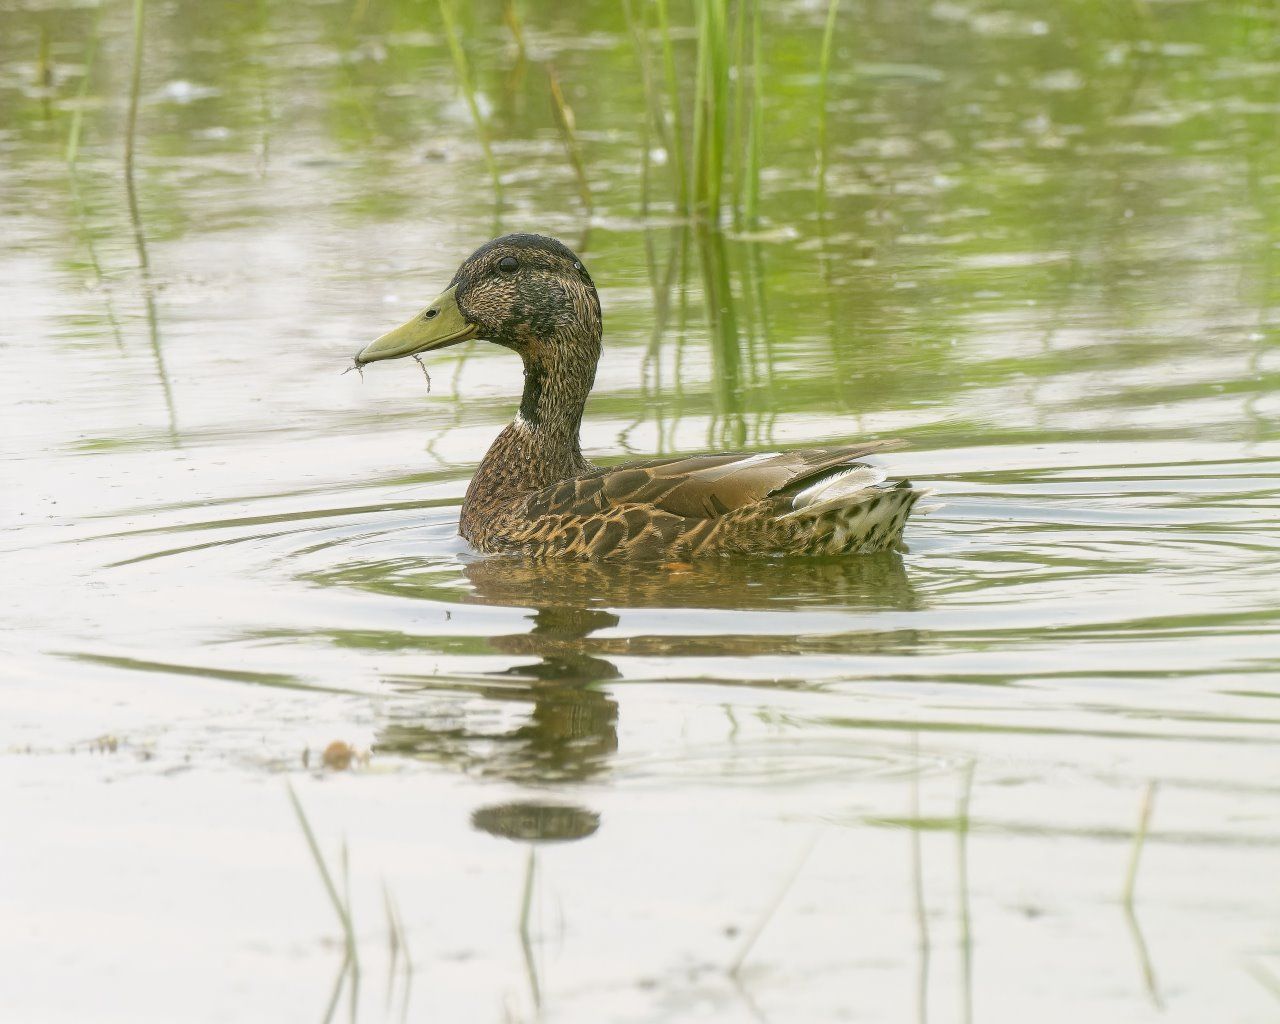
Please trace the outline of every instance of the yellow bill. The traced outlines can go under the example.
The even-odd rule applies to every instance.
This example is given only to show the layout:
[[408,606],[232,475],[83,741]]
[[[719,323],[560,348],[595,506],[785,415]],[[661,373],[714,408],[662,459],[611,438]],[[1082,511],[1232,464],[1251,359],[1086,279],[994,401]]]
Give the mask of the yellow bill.
[[406,323],[379,337],[356,354],[355,363],[357,367],[376,361],[400,358],[446,347],[474,338],[479,328],[466,320],[457,304],[454,287],[450,287],[425,309]]

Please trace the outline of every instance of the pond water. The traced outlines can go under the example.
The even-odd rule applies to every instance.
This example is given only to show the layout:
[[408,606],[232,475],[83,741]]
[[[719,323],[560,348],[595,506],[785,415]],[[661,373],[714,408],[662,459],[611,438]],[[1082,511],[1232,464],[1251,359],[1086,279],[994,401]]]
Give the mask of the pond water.
[[[122,168],[134,51],[130,5],[18,0],[0,7],[0,253],[4,522],[0,704],[0,1002],[7,1020],[904,1021],[1273,1021],[1280,1002],[1280,594],[1280,282],[1280,12],[1272,5],[1217,2],[839,4],[826,86],[820,74],[826,3],[765,4],[759,224],[694,231],[677,212],[668,154],[650,124],[636,35],[660,89],[663,62],[653,9],[520,1],[521,51],[497,1],[457,6],[457,31],[503,185],[500,207],[436,3],[146,3],[132,197]],[[520,369],[507,352],[477,343],[431,359],[432,390],[411,363],[340,375],[354,350],[422,306],[475,246],[501,229],[550,232],[577,248],[601,288],[607,349],[583,431],[591,458],[903,437],[889,464],[937,492],[943,508],[909,525],[908,552],[834,562],[758,561],[671,568],[539,567],[474,557],[455,533],[460,500],[474,466],[517,403]],[[549,62],[572,108],[595,211],[586,216],[549,96]],[[693,95],[692,12],[670,7],[678,92]],[[352,923],[349,943],[287,793],[292,784]],[[358,751],[347,770],[323,769],[320,752],[337,739]],[[726,193],[743,188],[741,162],[730,154]]]

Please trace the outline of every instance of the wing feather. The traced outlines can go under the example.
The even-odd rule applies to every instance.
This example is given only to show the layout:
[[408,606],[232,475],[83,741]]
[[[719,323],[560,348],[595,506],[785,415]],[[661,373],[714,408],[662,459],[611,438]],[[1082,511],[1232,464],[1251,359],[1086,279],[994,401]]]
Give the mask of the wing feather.
[[529,515],[596,515],[621,506],[644,506],[688,519],[714,519],[778,493],[794,491],[858,459],[902,444],[898,441],[888,440],[845,446],[794,450],[774,453],[696,455],[646,461],[597,470],[538,491],[530,498]]

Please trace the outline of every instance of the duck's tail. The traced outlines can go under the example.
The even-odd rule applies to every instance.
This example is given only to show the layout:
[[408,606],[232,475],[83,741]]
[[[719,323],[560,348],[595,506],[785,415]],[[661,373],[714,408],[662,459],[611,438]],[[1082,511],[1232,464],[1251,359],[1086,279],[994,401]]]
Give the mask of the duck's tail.
[[878,466],[858,465],[824,477],[795,494],[791,501],[791,509],[778,517],[778,521],[803,534],[803,548],[814,554],[842,554],[869,553],[899,546],[907,520],[919,500],[930,492],[914,487],[906,478],[889,487],[882,486],[887,472]]

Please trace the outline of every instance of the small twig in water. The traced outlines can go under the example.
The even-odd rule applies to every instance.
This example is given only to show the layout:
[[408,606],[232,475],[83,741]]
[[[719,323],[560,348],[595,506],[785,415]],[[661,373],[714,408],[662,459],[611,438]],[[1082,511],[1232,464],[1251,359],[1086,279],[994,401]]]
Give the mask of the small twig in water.
[[420,355],[416,354],[413,357],[420,367],[426,380],[427,388],[427,393],[430,394],[432,384],[430,375]]

